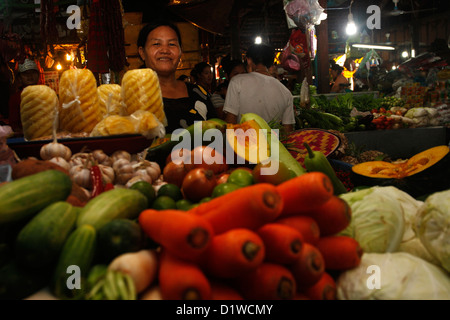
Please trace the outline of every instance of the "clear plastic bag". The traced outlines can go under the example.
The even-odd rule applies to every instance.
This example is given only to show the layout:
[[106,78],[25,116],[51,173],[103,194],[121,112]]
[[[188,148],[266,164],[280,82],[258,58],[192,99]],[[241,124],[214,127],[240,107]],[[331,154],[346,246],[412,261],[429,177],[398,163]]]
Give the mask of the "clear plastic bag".
[[319,25],[322,20],[326,19],[326,15],[323,8],[319,5],[318,0],[284,0],[284,9],[288,17],[293,20],[297,27],[307,28],[314,25]]

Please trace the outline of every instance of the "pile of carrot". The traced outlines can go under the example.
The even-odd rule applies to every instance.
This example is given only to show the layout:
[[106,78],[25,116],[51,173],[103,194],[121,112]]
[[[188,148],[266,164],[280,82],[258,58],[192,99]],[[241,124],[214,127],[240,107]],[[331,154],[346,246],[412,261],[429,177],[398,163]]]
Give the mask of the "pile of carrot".
[[146,234],[159,245],[159,269],[155,285],[159,287],[162,299],[173,300],[213,300],[217,299],[286,300],[304,299],[317,300],[336,300],[336,273],[359,266],[363,250],[353,238],[337,234],[349,225],[351,218],[351,209],[349,205],[333,193],[332,183],[326,175],[320,172],[309,172],[276,186],[265,183],[251,185],[205,202],[188,211],[147,209],[140,214],[139,221]]

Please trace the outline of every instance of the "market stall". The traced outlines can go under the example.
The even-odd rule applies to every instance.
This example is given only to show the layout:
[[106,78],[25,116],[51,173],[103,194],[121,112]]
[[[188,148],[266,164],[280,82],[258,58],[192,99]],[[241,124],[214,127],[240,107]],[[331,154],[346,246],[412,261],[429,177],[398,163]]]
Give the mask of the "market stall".
[[[21,114],[23,134],[18,136],[7,124],[0,127],[0,299],[5,300],[261,300],[359,300],[450,299],[449,221],[450,167],[448,90],[450,82],[447,65],[429,65],[425,83],[414,77],[415,60],[403,64],[390,94],[380,90],[319,95],[307,79],[315,53],[315,26],[325,19],[319,2],[286,1],[282,3],[291,24],[283,65],[292,72],[302,71],[305,78],[292,89],[296,119],[295,131],[285,135],[277,123],[269,123],[256,113],[245,113],[235,125],[218,118],[199,121],[169,135],[165,130],[167,120],[158,77],[152,69],[126,66],[124,40],[96,35],[92,50],[102,63],[92,65],[97,59],[80,60],[58,74],[57,89],[47,85],[31,85],[22,91]],[[99,8],[90,7],[89,35],[102,23]],[[110,41],[115,53],[105,70],[100,68],[105,61],[102,41]],[[50,19],[53,1],[42,1],[46,6],[42,14]],[[108,21],[111,31],[120,24],[111,13]],[[418,56],[422,66],[436,57]],[[109,9],[120,14],[120,6]],[[47,24],[46,35],[54,32]]]

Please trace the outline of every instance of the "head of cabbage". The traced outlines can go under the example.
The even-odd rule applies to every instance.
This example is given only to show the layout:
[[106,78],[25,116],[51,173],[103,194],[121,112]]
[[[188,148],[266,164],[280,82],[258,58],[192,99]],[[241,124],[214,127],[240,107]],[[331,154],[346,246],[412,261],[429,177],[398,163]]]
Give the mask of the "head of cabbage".
[[393,253],[364,253],[361,258],[361,262],[358,267],[342,272],[338,277],[336,282],[337,296],[338,300],[446,300],[450,299],[450,278],[447,272],[441,268],[409,253],[403,252],[395,252]]
[[423,204],[419,209],[416,216],[415,231],[423,244],[433,257],[437,259],[442,267],[446,270],[450,272],[450,190],[437,192],[427,197]]
[[397,251],[403,241],[413,239],[415,235],[412,227],[416,213],[422,202],[415,199],[408,194],[393,186],[377,186],[339,195],[351,206],[352,218],[350,224],[340,234],[349,236],[357,240],[364,252],[380,253]]

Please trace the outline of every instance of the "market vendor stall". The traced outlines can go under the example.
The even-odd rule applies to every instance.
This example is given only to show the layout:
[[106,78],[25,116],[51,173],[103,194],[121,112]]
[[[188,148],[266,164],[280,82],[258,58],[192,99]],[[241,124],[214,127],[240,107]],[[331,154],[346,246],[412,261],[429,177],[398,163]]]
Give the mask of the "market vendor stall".
[[[450,160],[448,104],[449,77],[447,65],[429,67],[428,82],[406,75],[418,65],[406,63],[397,71],[406,76],[392,83],[392,95],[380,90],[334,94],[317,94],[315,86],[308,83],[309,65],[314,58],[315,28],[324,18],[320,2],[284,0],[283,7],[293,32],[284,52],[295,61],[283,61],[294,69],[303,65],[303,82],[294,87],[295,130],[286,134],[275,121],[267,121],[256,113],[243,113],[236,124],[206,116],[190,125],[181,122],[178,130],[166,132],[167,119],[161,80],[151,68],[125,68],[122,42],[97,30],[106,18],[110,33],[116,27],[121,1],[116,1],[109,7],[92,7],[89,34],[94,37],[88,59],[74,62],[57,76],[57,87],[38,85],[23,90],[20,108],[25,131],[13,133],[7,123],[0,125],[0,300],[198,300],[203,302],[242,300],[243,307],[247,301],[312,300],[424,300],[429,299],[450,300],[450,218]],[[189,112],[197,114],[206,110],[207,93],[196,87],[196,94],[203,96]],[[54,2],[42,1],[43,16],[51,22]],[[55,29],[45,24],[46,46]],[[105,54],[104,40],[116,54]],[[113,70],[108,81],[104,77],[104,68]],[[101,8],[112,14],[103,17]],[[197,13],[201,2],[194,3]]]

